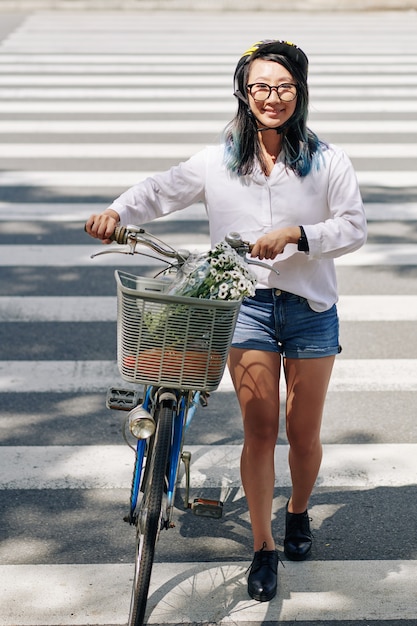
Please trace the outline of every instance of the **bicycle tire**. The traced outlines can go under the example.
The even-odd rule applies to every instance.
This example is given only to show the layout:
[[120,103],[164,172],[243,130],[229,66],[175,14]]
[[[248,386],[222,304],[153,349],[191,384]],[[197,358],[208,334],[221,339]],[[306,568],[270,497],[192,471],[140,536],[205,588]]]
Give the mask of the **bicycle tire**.
[[144,494],[140,504],[136,524],[136,544],[135,567],[128,626],[143,626],[156,545],[161,523],[161,511],[169,449],[171,440],[171,434],[174,409],[170,406],[161,406],[158,411],[157,428],[149,447],[147,461],[150,465],[146,474],[146,483],[143,490]]

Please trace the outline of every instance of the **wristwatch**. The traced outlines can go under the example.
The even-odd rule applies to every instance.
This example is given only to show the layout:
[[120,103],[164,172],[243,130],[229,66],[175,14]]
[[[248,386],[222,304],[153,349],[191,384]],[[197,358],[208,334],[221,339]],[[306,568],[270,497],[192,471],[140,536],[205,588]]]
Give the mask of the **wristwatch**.
[[297,247],[298,251],[307,253],[308,251],[309,253],[309,246],[305,231],[304,230],[303,226],[299,226],[301,233],[301,235],[298,241]]

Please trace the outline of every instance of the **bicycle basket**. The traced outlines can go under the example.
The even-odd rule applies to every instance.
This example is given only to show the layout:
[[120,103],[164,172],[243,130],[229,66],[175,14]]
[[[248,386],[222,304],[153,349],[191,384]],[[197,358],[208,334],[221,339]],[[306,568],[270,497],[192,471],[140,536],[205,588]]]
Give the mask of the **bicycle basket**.
[[117,270],[115,274],[117,285],[118,307],[118,366],[123,380],[136,383],[159,385],[182,389],[205,390],[209,391],[217,388],[223,375],[241,301],[207,300],[166,294],[171,282],[166,279],[154,279],[136,276]]

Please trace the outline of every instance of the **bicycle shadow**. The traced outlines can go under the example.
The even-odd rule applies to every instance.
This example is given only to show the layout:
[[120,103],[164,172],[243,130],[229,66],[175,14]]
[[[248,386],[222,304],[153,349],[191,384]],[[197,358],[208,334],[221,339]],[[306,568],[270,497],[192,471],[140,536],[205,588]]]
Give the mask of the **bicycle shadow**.
[[[321,624],[324,619],[353,624],[377,618],[394,621],[399,614],[404,619],[415,619],[415,607],[409,599],[415,596],[417,566],[414,542],[393,542],[393,533],[402,538],[409,530],[409,517],[398,518],[398,511],[404,502],[415,502],[415,485],[400,487],[342,491],[338,489],[318,488],[311,501],[312,527],[315,538],[311,558],[301,564],[284,559],[285,569],[279,564],[277,596],[268,603],[260,603],[250,599],[247,593],[247,570],[251,561],[241,560],[242,546],[249,557],[248,520],[241,518],[245,502],[233,490],[227,506],[233,523],[224,525],[218,533],[210,523],[204,548],[200,545],[205,534],[201,526],[191,531],[191,516],[182,527],[179,539],[170,555],[172,562],[155,563],[148,604],[147,624],[186,624],[190,625],[241,624],[276,624],[281,620],[290,626],[300,622]],[[285,495],[280,488],[276,493],[276,508],[273,518],[274,535],[281,553]],[[180,553],[189,560],[179,563],[176,559]]]
[[278,583],[277,597],[271,602],[261,603],[251,599],[247,593],[247,572],[250,562],[225,562],[215,565],[204,563],[173,563],[155,564],[154,568],[159,582],[157,588],[151,584],[147,607],[146,618],[147,624],[219,624],[227,620],[228,624],[236,625],[246,621],[255,624],[275,623],[282,610],[282,604],[285,598],[285,592]]
[[[198,518],[184,511],[179,520],[180,537],[175,550],[171,542],[171,558],[179,558],[177,553],[191,546],[194,562],[155,562],[148,599],[146,620],[148,624],[208,624],[212,625],[226,623],[234,625],[245,623],[258,624],[275,624],[282,611],[282,602],[290,596],[284,579],[279,579],[284,567],[279,564],[278,587],[277,595],[272,602],[261,603],[250,598],[247,592],[247,573],[251,560],[241,560],[242,549],[251,557],[252,553],[250,524],[246,501],[241,488],[229,488],[225,501],[225,517],[221,520]],[[216,538],[216,562],[213,563],[213,543],[202,542],[203,536]],[[284,497],[278,495],[276,505],[281,514],[285,501]]]

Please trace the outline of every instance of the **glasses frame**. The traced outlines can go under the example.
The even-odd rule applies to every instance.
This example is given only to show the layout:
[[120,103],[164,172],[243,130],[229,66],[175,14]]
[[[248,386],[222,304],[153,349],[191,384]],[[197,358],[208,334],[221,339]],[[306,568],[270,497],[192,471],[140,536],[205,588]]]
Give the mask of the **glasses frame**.
[[[287,103],[292,102],[297,98],[298,92],[298,85],[294,83],[281,83],[280,85],[274,86],[269,85],[266,83],[258,82],[247,85],[247,91],[256,102],[264,102],[270,98],[273,90],[277,90],[276,91],[279,101]],[[261,85],[269,88],[269,93],[267,97],[262,99],[258,99],[253,95],[251,89],[256,85]],[[295,87],[295,92],[294,97],[289,100],[282,99],[280,95],[279,90],[283,87],[287,88],[290,87]]]

